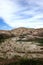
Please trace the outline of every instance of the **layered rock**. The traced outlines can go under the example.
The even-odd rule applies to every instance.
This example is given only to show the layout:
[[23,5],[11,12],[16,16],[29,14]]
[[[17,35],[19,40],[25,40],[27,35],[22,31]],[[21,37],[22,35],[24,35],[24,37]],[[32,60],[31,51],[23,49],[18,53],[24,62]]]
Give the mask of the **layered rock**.
[[[43,46],[38,46],[43,43],[43,29],[32,29],[22,28],[18,28],[13,30],[7,31],[0,31],[0,40],[3,39],[5,40],[3,41],[1,41],[0,44],[0,58],[9,59],[14,58],[15,55],[23,57],[34,58],[43,58]],[[40,41],[40,42],[39,43],[39,41]]]

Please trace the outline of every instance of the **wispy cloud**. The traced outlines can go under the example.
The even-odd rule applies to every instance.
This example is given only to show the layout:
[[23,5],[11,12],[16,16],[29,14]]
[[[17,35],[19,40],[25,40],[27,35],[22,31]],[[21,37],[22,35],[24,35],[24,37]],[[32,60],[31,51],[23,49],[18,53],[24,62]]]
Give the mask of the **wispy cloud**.
[[13,28],[20,27],[29,27],[38,28],[43,27],[43,0],[0,0],[0,17],[1,17],[5,20],[5,24],[6,23]]

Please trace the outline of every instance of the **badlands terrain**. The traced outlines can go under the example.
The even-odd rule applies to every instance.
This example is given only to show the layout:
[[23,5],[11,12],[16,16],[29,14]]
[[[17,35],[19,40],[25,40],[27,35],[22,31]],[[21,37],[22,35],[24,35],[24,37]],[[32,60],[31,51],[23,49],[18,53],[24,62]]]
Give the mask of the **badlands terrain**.
[[[8,63],[12,62],[10,60],[14,59],[14,57],[18,57],[32,59],[42,59],[43,61],[43,28],[36,29],[32,28],[28,28],[20,27],[21,28],[17,28],[9,31],[10,30],[0,30],[0,63],[2,63],[0,65],[2,64],[3,65],[4,65],[4,59],[6,64],[8,62],[6,61],[10,61]],[[3,60],[2,61],[2,59],[3,59]],[[6,60],[5,61],[5,59],[6,59]]]

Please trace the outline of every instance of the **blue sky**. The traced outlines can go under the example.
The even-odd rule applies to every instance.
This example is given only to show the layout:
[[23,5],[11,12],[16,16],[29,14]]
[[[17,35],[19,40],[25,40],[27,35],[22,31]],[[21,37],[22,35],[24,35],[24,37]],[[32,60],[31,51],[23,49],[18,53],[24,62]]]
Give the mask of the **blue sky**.
[[12,28],[10,26],[6,24],[2,18],[0,18],[0,30],[10,30]]
[[43,0],[0,0],[0,29],[10,29],[19,27],[23,27],[34,28],[43,28]]

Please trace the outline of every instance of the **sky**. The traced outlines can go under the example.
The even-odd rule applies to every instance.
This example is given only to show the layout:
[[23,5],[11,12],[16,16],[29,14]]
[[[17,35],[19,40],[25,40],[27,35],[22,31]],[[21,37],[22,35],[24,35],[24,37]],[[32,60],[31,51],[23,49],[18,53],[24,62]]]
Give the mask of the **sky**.
[[0,0],[0,31],[1,29],[3,30],[6,29],[4,30],[8,30],[20,27],[34,28],[43,28],[43,0]]
[[5,23],[3,19],[1,17],[0,19],[0,23],[1,21],[0,26],[0,30],[11,30],[11,27]]

